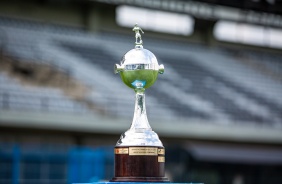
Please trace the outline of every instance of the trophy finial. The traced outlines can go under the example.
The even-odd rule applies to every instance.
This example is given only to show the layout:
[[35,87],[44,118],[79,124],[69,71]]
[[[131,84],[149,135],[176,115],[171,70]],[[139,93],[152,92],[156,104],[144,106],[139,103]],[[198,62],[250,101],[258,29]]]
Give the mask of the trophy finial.
[[135,48],[143,48],[142,43],[143,45],[143,43],[140,32],[138,31],[141,31],[144,35],[143,29],[142,31],[141,27],[139,27],[137,23],[136,23],[133,29],[133,30],[135,33],[136,42],[135,43]]

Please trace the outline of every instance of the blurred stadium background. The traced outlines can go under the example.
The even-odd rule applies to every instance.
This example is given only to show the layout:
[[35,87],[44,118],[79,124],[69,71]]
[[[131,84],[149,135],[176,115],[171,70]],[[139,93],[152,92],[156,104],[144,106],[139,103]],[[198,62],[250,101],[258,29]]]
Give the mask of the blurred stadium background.
[[155,54],[159,62],[165,65],[165,73],[159,77],[155,85],[146,91],[148,117],[153,130],[158,133],[166,148],[166,167],[167,175],[173,182],[203,182],[209,184],[282,184],[282,0],[201,0],[197,1],[183,0],[96,0],[1,0],[0,5],[0,184],[62,183],[85,182],[109,180],[113,175],[113,148],[120,135],[129,128],[133,116],[134,100],[134,92],[123,84],[119,76],[113,74],[113,67],[127,51],[134,47],[134,34],[131,30],[136,21],[146,33],[143,37],[144,47]]

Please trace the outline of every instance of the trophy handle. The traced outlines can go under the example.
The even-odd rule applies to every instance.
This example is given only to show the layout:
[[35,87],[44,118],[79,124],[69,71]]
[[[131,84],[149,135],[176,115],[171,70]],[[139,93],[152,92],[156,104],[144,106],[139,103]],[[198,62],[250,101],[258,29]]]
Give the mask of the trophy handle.
[[165,65],[161,64],[160,63],[158,73],[163,74],[164,72],[164,66]]
[[115,64],[114,71],[115,75],[116,74],[124,70],[124,67],[118,64]]

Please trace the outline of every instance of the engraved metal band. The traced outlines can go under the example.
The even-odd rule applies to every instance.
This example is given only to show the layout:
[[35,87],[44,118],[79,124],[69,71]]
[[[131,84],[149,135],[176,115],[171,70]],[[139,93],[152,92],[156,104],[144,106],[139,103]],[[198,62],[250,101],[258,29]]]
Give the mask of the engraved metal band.
[[125,65],[124,71],[125,70],[137,70],[146,69],[155,70],[159,70],[159,68],[158,64],[157,64],[151,63],[153,64],[135,64]]
[[165,155],[165,150],[164,148],[150,147],[129,147],[127,148],[115,148],[115,154],[127,154],[131,156],[138,155],[140,156],[145,155],[158,156],[156,155],[163,156]]

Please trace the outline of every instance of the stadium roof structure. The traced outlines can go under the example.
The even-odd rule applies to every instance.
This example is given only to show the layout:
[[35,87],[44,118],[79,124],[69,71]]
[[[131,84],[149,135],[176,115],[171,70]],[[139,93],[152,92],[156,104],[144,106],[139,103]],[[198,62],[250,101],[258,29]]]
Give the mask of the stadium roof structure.
[[282,27],[282,5],[281,1],[269,0],[264,1],[244,0],[240,1],[232,0],[227,1],[213,0],[203,0],[197,1],[179,0],[175,1],[171,0],[155,0],[151,1],[143,0],[117,0],[113,1],[103,0],[90,0],[93,1],[117,5],[125,5],[123,4],[134,6],[155,9],[166,11],[176,12],[190,15],[196,18],[202,19],[215,20],[224,20],[257,24],[268,26],[278,27]]

